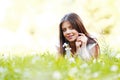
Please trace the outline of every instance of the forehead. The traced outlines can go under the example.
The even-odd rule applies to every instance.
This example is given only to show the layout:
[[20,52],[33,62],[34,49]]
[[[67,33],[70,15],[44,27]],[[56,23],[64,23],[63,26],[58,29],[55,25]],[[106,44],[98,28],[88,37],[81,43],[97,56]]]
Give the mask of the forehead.
[[68,21],[64,21],[62,24],[62,28],[72,26],[70,22]]

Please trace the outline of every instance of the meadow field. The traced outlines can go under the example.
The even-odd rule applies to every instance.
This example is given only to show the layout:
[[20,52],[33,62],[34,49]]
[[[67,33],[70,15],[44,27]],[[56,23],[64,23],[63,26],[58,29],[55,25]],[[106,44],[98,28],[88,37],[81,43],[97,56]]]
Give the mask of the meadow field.
[[[120,0],[50,0],[0,0],[0,80],[120,80],[120,40],[119,36],[120,32],[120,10],[119,6]],[[70,12],[74,12],[78,14],[81,18],[85,26],[89,33],[93,34],[98,40],[100,47],[100,55],[98,59],[99,60],[92,60],[88,62],[86,62],[78,58],[75,59],[73,58],[66,59],[62,58],[57,58],[56,56],[57,54],[55,46],[58,42],[59,36],[59,23],[61,19],[65,14],[70,13]]]
[[[87,62],[84,61],[79,58],[74,59],[72,58],[67,59],[63,58],[56,58],[55,54],[58,54],[56,53],[52,53],[52,54],[48,52],[47,51],[41,54],[42,53],[35,53],[35,52],[31,54],[32,53],[28,52],[21,53],[18,55],[10,55],[10,52],[9,55],[4,55],[6,54],[1,53],[0,58],[0,80],[120,80],[120,56],[118,53],[120,52],[114,52],[108,49],[105,50],[102,50],[105,52],[102,52],[98,60],[95,60]],[[26,54],[27,53],[27,55],[23,55]]]

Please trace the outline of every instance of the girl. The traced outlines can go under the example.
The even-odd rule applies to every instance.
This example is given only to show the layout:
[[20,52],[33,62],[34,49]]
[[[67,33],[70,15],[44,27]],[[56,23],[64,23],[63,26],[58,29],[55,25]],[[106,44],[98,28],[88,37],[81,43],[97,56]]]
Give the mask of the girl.
[[65,47],[62,46],[64,45],[62,44],[67,43],[70,49],[71,55],[73,57],[79,57],[83,59],[84,60],[91,60],[89,59],[93,58],[97,59],[99,54],[99,46],[95,38],[90,35],[85,28],[79,16],[75,13],[68,13],[70,14],[66,14],[62,19],[59,25],[59,33],[60,43],[60,47],[58,47],[59,53],[60,55],[65,56],[66,54]]

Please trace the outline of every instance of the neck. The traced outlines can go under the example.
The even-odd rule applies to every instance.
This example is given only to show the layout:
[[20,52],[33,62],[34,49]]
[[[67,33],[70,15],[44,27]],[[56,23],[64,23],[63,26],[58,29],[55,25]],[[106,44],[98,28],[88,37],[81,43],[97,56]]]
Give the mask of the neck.
[[74,54],[76,51],[76,49],[75,42],[70,42],[70,44],[69,44],[71,48],[71,52]]

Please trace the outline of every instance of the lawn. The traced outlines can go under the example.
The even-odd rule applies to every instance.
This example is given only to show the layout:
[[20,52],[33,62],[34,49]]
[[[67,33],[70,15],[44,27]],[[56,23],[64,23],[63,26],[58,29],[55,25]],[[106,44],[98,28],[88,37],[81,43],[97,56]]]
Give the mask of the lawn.
[[[89,62],[82,61],[82,60],[78,58],[74,59],[72,58],[68,59],[60,58],[59,59],[54,55],[46,51],[44,54],[39,53],[35,54],[29,54],[29,52],[28,51],[28,55],[17,55],[7,56],[3,54],[1,54],[0,59],[0,80],[120,80],[120,57],[119,52],[115,52],[118,54],[110,55],[108,54],[113,54],[113,52],[105,51],[107,52],[102,52],[98,60],[89,61]],[[25,53],[20,53],[23,54]]]

